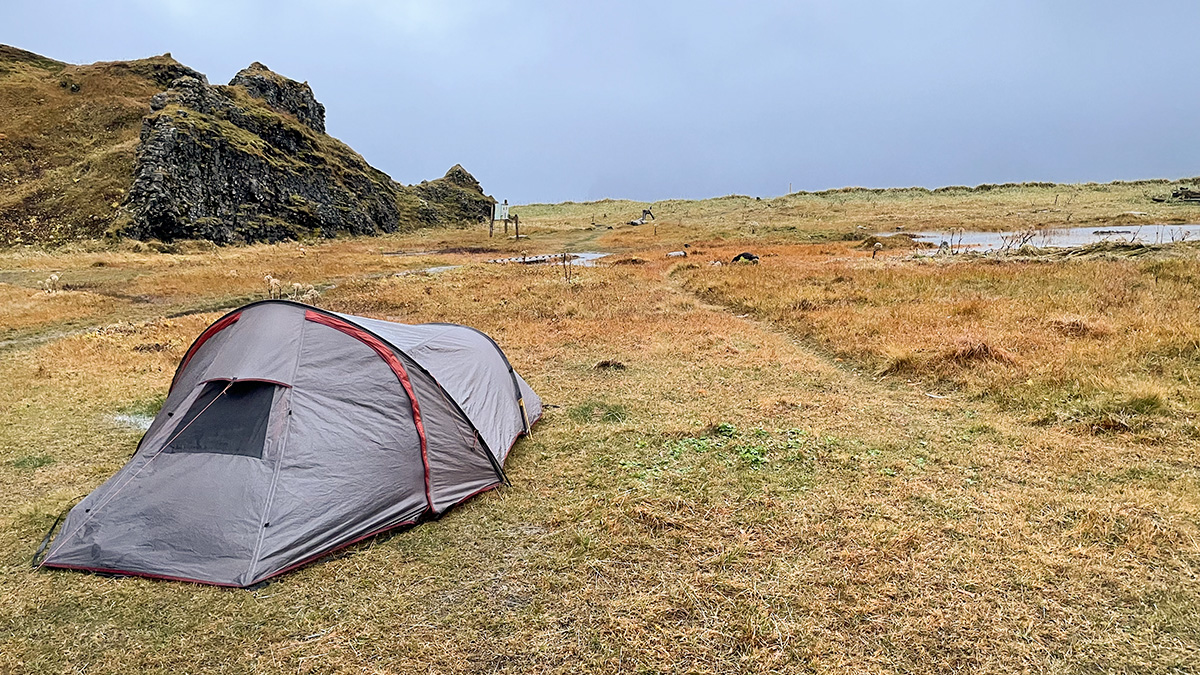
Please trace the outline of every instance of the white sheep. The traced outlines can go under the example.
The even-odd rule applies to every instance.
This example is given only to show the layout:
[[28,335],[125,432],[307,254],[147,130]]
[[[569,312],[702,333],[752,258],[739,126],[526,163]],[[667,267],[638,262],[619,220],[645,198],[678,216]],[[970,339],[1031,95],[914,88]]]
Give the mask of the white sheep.
[[56,273],[52,273],[48,278],[38,283],[44,288],[46,293],[51,294],[58,292],[60,290],[59,285],[60,276]]
[[263,278],[267,285],[268,294],[268,298],[282,298],[282,283],[277,279],[268,273]]

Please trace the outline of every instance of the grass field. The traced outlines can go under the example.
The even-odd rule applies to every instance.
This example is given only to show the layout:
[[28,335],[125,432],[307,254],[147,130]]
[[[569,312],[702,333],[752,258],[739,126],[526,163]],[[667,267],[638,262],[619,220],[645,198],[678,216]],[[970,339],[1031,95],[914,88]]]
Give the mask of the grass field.
[[[443,229],[401,236],[237,248],[88,243],[51,251],[22,248],[0,252],[0,620],[0,672],[820,672],[930,672],[1182,673],[1200,671],[1200,465],[1198,461],[1200,250],[1185,244],[1138,252],[1110,250],[1069,259],[1048,255],[923,258],[892,248],[874,258],[855,241],[862,230],[1026,227],[1045,217],[1085,223],[1195,221],[1200,213],[1148,200],[1151,185],[1013,187],[971,191],[848,192],[655,204],[653,225],[626,227],[644,205],[625,201],[520,207],[523,239],[490,238],[480,229]],[[455,321],[491,333],[550,408],[532,437],[518,442],[506,466],[513,486],[477,497],[438,521],[359,544],[253,592],[28,569],[28,559],[58,512],[123,465],[140,436],[113,416],[155,410],[188,343],[226,308],[265,294],[264,274],[322,290],[321,307],[406,322]],[[561,267],[487,264],[488,258],[565,251],[609,251],[603,264],[564,275]],[[745,249],[762,255],[759,265],[719,265]],[[432,275],[419,270],[444,264],[462,266]],[[624,370],[595,368],[601,360],[621,361]],[[56,293],[38,284],[58,274]]]

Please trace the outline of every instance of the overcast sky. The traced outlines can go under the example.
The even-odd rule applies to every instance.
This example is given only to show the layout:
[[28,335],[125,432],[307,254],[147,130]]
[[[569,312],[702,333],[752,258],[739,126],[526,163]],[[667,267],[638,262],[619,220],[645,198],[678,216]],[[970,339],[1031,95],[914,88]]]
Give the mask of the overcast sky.
[[307,0],[240,2],[229,0],[0,0],[0,41],[73,63],[137,58],[167,52],[221,84],[256,59],[288,77],[308,81],[327,109],[327,129],[403,184],[440,176],[455,163],[464,164],[493,196],[515,203],[564,200],[701,198],[735,193],[762,196],[846,186],[934,186],[1013,181],[1088,181],[1200,175],[1200,2],[1027,1],[849,1],[674,2],[611,0],[596,3],[453,0]]

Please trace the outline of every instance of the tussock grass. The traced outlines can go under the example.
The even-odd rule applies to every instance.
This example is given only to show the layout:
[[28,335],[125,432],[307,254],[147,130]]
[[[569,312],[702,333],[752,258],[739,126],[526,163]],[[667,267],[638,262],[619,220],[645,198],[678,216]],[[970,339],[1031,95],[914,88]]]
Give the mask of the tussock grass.
[[[1187,262],[1155,279],[1140,260],[941,264],[890,253],[875,260],[841,240],[801,246],[791,231],[740,233],[716,221],[670,223],[659,203],[660,228],[584,229],[591,205],[548,207],[528,217],[530,240],[489,242],[478,231],[444,230],[378,239],[335,240],[307,248],[259,246],[170,253],[84,246],[56,252],[19,250],[0,255],[0,272],[32,341],[0,349],[0,672],[784,672],[1189,672],[1200,654],[1200,480],[1188,427],[1195,378],[1194,293]],[[324,286],[323,307],[401,321],[456,321],[488,331],[552,409],[508,458],[511,487],[481,495],[435,522],[362,543],[253,592],[27,569],[27,559],[59,510],[119,469],[137,444],[138,432],[112,422],[114,412],[153,411],[186,347],[231,298],[259,294],[262,274]],[[570,284],[555,267],[485,264],[498,254],[465,252],[383,257],[381,251],[437,251],[457,247],[543,252],[597,248],[638,257],[646,264],[578,268]],[[108,304],[19,309],[48,269]],[[911,208],[929,195],[795,195],[794,206],[838,200],[845,209]],[[755,221],[761,202],[733,196],[705,208]],[[745,249],[763,256],[757,266],[712,266]],[[435,275],[394,275],[435,264],[464,265]],[[1097,429],[1103,415],[1116,415],[1132,428]],[[53,338],[68,318],[89,331]],[[664,256],[691,242],[686,266]],[[1108,328],[1080,335],[1058,322]],[[875,380],[889,359],[909,364]],[[628,368],[597,370],[599,361],[618,361]],[[167,319],[183,308],[211,310]]]
[[[883,376],[915,377],[933,387],[950,386],[1028,414],[1030,419],[1092,420],[1091,427],[1140,429],[1152,440],[1162,433],[1190,434],[1192,414],[1200,405],[1196,371],[1200,334],[1191,318],[1200,302],[1200,286],[1191,282],[1190,270],[1200,269],[1200,259],[1191,247],[1174,248],[1168,264],[1147,264],[1119,258],[1062,261],[1054,263],[974,259],[945,262],[895,256],[871,261],[868,254],[828,245],[775,247],[778,256],[759,269],[698,265],[679,276],[684,286],[710,301],[769,320],[838,357],[855,361]],[[1144,423],[1129,425],[1101,423],[1122,393],[1149,386],[1165,402],[1150,412],[1137,412]]]
[[624,422],[628,415],[623,405],[590,401],[572,408],[569,412],[571,418],[578,422]]
[[1067,337],[1077,338],[1090,337],[1107,337],[1113,333],[1113,328],[1101,320],[1075,316],[1064,316],[1062,317],[1054,317],[1047,320],[1047,324],[1054,330]]
[[959,341],[956,345],[951,348],[945,356],[945,360],[961,365],[967,365],[979,361],[990,361],[1007,364],[1017,364],[1017,359],[1012,353],[1005,349],[991,344],[985,341],[976,341],[968,338]]

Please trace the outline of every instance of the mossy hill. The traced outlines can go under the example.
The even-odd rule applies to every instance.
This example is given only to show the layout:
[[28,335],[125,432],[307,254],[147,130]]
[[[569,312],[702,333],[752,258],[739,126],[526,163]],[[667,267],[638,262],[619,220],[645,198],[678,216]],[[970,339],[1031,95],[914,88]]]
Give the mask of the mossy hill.
[[436,224],[477,221],[487,217],[493,201],[461,166],[454,166],[444,177],[412,186],[403,186],[373,167],[349,147],[325,133],[325,110],[306,83],[295,82],[256,62],[236,75],[228,85],[209,85],[205,76],[165,55],[134,61],[71,65],[0,44],[0,245],[53,243],[116,234],[143,239],[203,239],[228,243],[389,232]]

